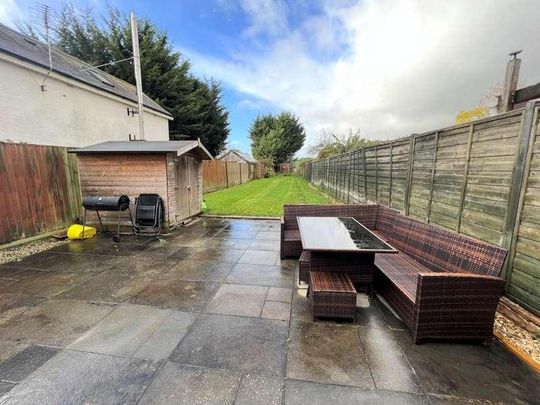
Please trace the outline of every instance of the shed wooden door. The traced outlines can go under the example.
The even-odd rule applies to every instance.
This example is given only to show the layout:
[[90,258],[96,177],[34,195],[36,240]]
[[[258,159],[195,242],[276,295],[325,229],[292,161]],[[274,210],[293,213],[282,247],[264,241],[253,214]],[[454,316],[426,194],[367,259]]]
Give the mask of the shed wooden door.
[[176,197],[177,209],[177,213],[181,219],[186,219],[200,212],[200,208],[198,205],[198,163],[196,158],[188,156],[181,156],[178,158],[177,171],[177,192]]

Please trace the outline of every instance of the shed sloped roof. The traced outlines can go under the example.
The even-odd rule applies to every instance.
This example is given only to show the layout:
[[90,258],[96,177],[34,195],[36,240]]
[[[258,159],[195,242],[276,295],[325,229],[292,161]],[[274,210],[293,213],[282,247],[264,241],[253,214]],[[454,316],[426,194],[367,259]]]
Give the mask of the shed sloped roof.
[[[137,102],[136,88],[131,84],[124,81],[99,69],[95,68],[87,69],[92,66],[76,58],[53,47],[52,50],[52,64],[54,72],[131,101]],[[46,44],[18,32],[0,23],[0,52],[48,69],[49,65],[48,47]],[[143,95],[145,107],[155,110],[172,118],[170,113],[156,102],[147,96]]]
[[220,156],[220,158],[222,158],[229,154],[234,153],[241,157],[243,159],[247,162],[252,163],[257,163],[257,160],[253,158],[250,154],[243,152],[240,151],[236,149],[232,149],[228,151],[227,151]]
[[112,141],[104,142],[76,149],[70,150],[71,153],[82,154],[93,154],[124,153],[145,154],[152,153],[174,153],[179,156],[191,151],[196,150],[203,160],[214,160],[209,151],[197,140],[191,140],[189,141]]

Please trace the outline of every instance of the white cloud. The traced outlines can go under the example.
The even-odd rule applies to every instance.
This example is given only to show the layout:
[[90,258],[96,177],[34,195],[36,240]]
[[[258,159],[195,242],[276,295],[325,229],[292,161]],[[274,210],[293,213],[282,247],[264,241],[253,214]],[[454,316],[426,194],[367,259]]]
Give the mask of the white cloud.
[[281,0],[241,0],[240,5],[250,20],[250,26],[244,30],[244,35],[251,37],[265,33],[273,35],[277,35],[284,32],[288,29],[287,14],[287,5]]
[[451,125],[458,111],[475,106],[483,94],[502,81],[508,52],[524,48],[521,79],[522,85],[540,81],[540,52],[536,44],[540,36],[540,4],[534,0],[501,1],[479,0],[473,2],[465,0],[449,2],[440,0],[430,1],[366,0],[341,7],[329,1],[319,15],[306,15],[298,28],[291,29],[287,21],[287,8],[281,3],[243,1],[242,4],[251,24],[246,31],[252,36],[271,33],[275,36],[264,47],[254,46],[250,49],[248,38],[241,44],[244,51],[225,59],[217,59],[192,51],[186,51],[198,72],[218,79],[239,91],[274,106],[292,111],[301,117],[308,132],[308,143],[313,143],[323,128],[339,131],[359,127],[363,134],[374,139],[388,139]]
[[15,24],[19,19],[23,17],[23,14],[21,10],[17,5],[14,0],[0,0],[0,23],[15,28]]

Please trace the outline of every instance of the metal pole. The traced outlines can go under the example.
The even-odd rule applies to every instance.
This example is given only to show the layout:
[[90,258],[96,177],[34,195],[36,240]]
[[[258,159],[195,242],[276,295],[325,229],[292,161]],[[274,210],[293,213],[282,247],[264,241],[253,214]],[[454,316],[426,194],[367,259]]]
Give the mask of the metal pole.
[[143,103],[142,80],[140,62],[140,57],[138,36],[137,21],[134,12],[131,12],[131,26],[132,36],[133,58],[134,67],[135,73],[136,89],[138,101],[138,107],[139,129],[140,140],[145,140],[144,129]]

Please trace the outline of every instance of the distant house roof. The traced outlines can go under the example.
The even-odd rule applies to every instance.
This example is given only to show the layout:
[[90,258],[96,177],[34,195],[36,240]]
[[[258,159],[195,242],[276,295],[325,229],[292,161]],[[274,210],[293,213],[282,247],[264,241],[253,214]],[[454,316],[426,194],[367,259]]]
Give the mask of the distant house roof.
[[120,153],[146,154],[153,153],[175,153],[179,156],[191,151],[195,151],[203,160],[214,160],[209,151],[197,140],[190,140],[188,141],[112,141],[104,142],[80,148],[70,150],[69,153],[84,154],[97,154]]
[[244,160],[249,163],[257,163],[257,160],[253,158],[250,154],[243,152],[240,151],[236,149],[230,149],[219,156],[218,159],[221,159],[227,155],[232,153],[236,154],[242,158]]
[[[55,48],[52,48],[52,60],[53,72],[83,83],[131,101],[137,102],[136,87],[116,77],[96,68],[87,69],[92,66],[76,58]],[[4,53],[19,59],[49,69],[49,64],[48,48],[47,45],[35,39],[20,33],[0,23],[0,53]],[[171,114],[148,96],[144,95],[144,106],[148,108],[159,112],[172,118]]]

